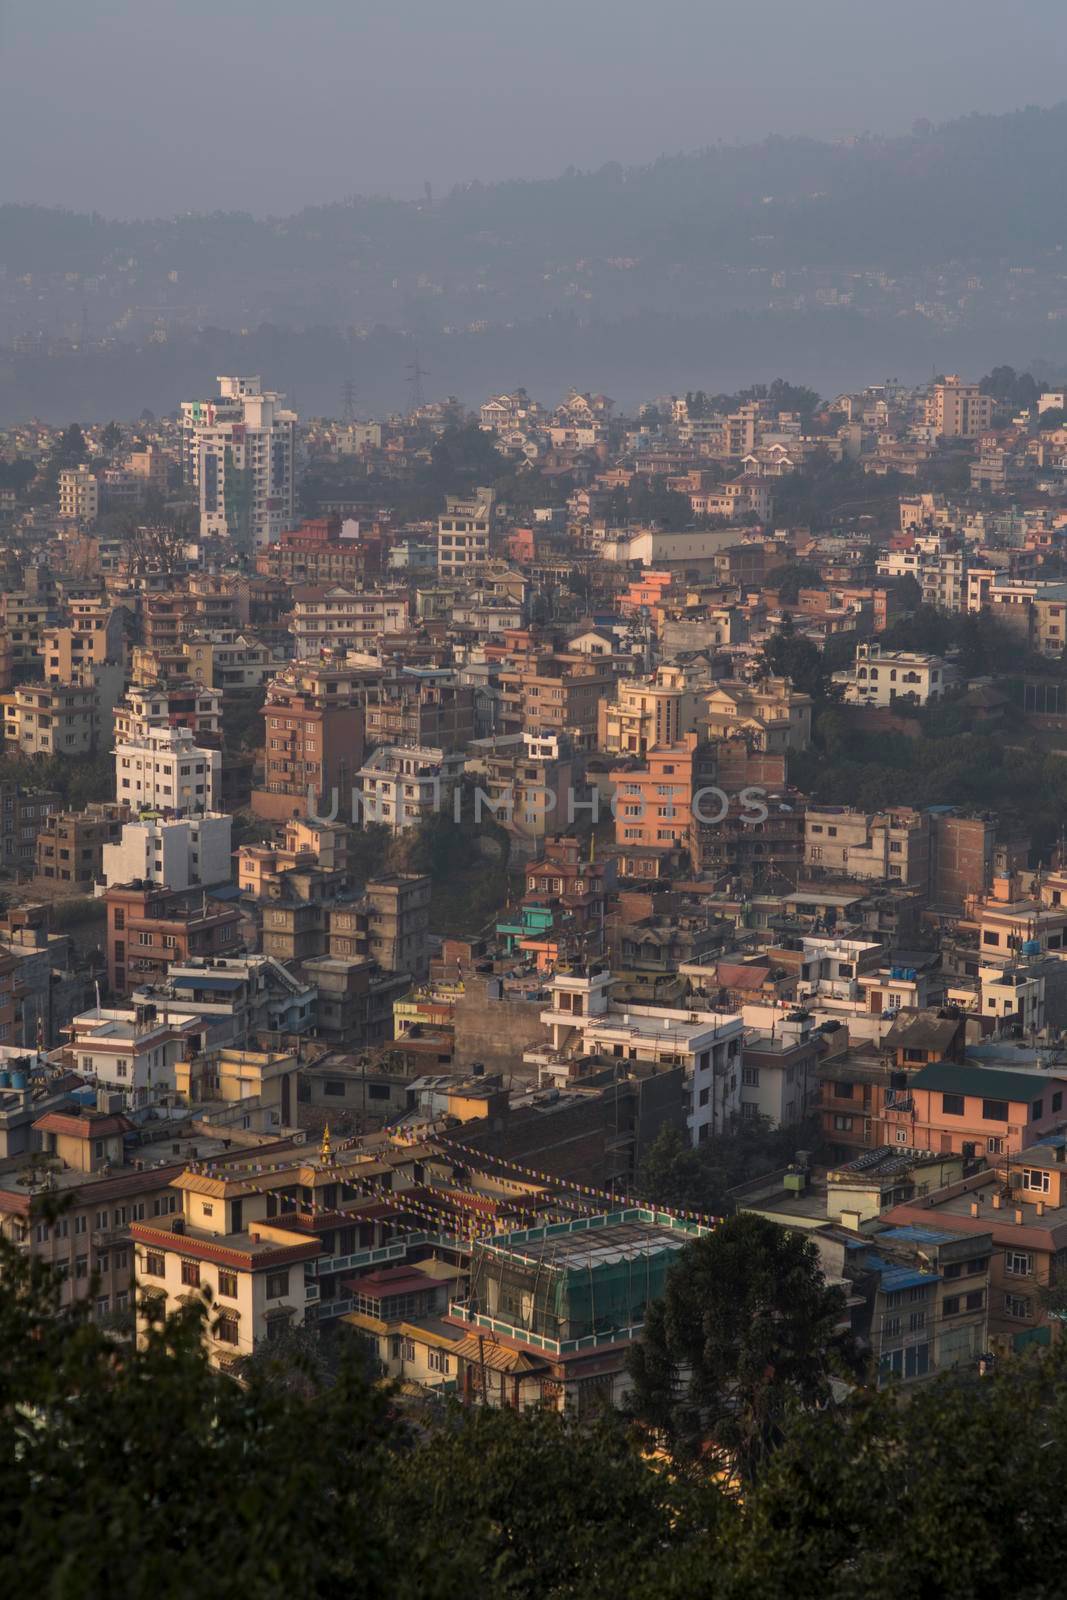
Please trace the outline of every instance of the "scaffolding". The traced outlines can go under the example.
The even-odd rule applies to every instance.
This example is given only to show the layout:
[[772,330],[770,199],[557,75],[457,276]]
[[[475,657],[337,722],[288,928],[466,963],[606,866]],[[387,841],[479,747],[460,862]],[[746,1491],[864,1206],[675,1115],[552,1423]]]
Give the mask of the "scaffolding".
[[644,1323],[647,1305],[663,1295],[667,1274],[688,1239],[708,1230],[637,1208],[551,1227],[530,1229],[474,1243],[471,1262],[469,1306],[474,1316],[516,1336],[559,1347],[620,1337]]

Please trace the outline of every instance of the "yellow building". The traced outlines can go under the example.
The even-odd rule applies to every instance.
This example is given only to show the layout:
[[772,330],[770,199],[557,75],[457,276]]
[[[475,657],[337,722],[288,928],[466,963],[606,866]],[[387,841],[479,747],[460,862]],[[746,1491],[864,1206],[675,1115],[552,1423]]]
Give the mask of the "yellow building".
[[678,744],[686,734],[697,732],[708,687],[708,673],[688,666],[666,664],[660,666],[650,678],[619,682],[614,701],[602,700],[599,708],[598,748],[606,752],[642,756],[653,746]]
[[811,696],[795,691],[789,678],[767,677],[752,683],[736,680],[722,680],[705,694],[705,722],[707,737],[714,739],[748,736],[758,750],[770,753],[805,750],[810,742],[812,705]]

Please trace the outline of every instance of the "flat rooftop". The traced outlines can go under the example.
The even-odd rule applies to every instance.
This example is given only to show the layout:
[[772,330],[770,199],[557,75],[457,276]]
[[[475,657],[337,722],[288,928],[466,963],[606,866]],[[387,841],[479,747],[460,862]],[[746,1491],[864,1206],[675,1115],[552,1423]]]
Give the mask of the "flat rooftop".
[[666,1250],[680,1251],[693,1235],[662,1224],[634,1219],[593,1227],[532,1229],[495,1237],[488,1246],[496,1252],[515,1256],[553,1268],[590,1268],[623,1260],[640,1259]]

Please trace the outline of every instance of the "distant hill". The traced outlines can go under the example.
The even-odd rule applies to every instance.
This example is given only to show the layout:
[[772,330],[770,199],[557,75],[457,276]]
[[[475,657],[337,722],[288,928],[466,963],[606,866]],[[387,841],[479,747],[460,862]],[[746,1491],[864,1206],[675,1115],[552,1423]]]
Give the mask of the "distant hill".
[[[523,380],[526,348],[536,354],[543,329],[562,320],[592,349],[604,340],[595,330],[613,326],[626,348],[611,350],[616,385],[666,381],[685,364],[649,361],[649,345],[665,327],[704,329],[696,344],[734,349],[748,330],[758,351],[768,329],[783,328],[788,352],[812,350],[835,381],[855,356],[909,360],[926,345],[1021,362],[1067,355],[1067,233],[1058,153],[1067,141],[1066,104],[997,116],[976,115],[895,138],[834,143],[781,138],[663,158],[643,168],[608,167],[549,180],[466,185],[433,203],[360,198],[272,220],[224,214],[129,222],[27,206],[0,206],[0,329],[43,341],[26,359],[44,359],[43,342],[112,339],[136,347],[152,336],[190,348],[211,327],[301,342],[321,328],[446,348],[445,367],[430,388],[460,392],[482,378],[486,348],[509,354],[499,382]],[[23,374],[49,405],[47,374],[22,365]],[[9,411],[11,367],[0,373],[0,409]],[[365,397],[376,405],[403,398],[374,385]]]

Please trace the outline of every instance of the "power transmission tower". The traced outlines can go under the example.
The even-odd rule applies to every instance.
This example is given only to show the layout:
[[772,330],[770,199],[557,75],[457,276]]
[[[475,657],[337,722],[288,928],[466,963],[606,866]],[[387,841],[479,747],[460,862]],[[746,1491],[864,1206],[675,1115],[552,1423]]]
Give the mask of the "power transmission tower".
[[412,410],[417,411],[423,407],[425,403],[423,384],[422,380],[429,375],[429,371],[422,366],[418,350],[416,348],[414,360],[406,369],[410,376]]
[[348,380],[342,385],[343,421],[347,426],[351,426],[355,420],[355,386],[353,380]]

